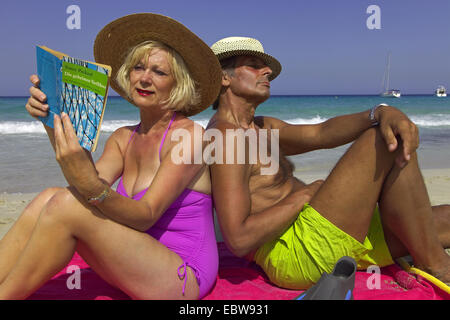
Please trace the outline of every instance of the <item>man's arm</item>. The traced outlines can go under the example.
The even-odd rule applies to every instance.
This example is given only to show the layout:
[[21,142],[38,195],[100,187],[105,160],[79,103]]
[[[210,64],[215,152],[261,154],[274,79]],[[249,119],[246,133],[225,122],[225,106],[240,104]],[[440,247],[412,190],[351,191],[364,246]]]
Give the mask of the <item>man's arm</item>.
[[369,111],[335,117],[321,123],[310,125],[297,125],[289,124],[279,119],[268,117],[260,118],[258,122],[265,122],[261,125],[265,128],[278,129],[279,133],[280,149],[287,155],[292,155],[304,153],[315,150],[334,148],[345,144],[355,140],[360,134],[372,126],[369,117]]
[[214,201],[216,212],[224,240],[229,249],[237,256],[242,257],[246,255],[250,252],[257,249],[265,243],[274,239],[282,234],[297,217],[303,205],[311,199],[313,193],[317,190],[321,183],[316,181],[313,187],[309,185],[296,192],[292,193],[284,199],[273,206],[260,212],[251,214],[251,201],[249,187],[249,177],[248,173],[250,165],[241,165],[215,164],[211,166],[212,190],[214,197]]
[[[335,148],[353,141],[363,132],[368,129],[373,125],[369,118],[370,110],[363,112],[335,117],[321,123],[313,125],[292,125],[278,119],[267,117],[262,117],[257,120],[265,128],[279,129],[279,133],[280,149],[287,155],[292,155],[299,154],[319,149]],[[403,154],[397,160],[398,165],[403,166],[410,159],[410,154],[416,150],[419,144],[418,131],[416,127],[402,111],[390,106],[378,108],[375,113],[375,118],[379,123],[379,128],[390,151],[395,151],[400,144],[396,137],[400,137],[403,144]]]
[[[265,243],[281,235],[285,230],[297,217],[299,212],[305,203],[309,201],[322,183],[318,181],[297,190],[275,205],[257,213],[252,213],[250,187],[249,189],[250,174],[253,167],[249,164],[228,164],[215,163],[210,166],[212,185],[212,193],[214,197],[214,203],[222,234],[229,249],[236,255],[241,257],[258,248]],[[225,144],[224,150],[228,151]]]

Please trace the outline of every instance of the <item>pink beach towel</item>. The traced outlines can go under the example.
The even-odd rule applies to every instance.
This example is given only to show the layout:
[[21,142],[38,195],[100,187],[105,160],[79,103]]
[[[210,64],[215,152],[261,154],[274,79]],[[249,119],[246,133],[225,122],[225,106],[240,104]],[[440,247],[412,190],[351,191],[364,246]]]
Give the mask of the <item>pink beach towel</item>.
[[[290,300],[298,296],[302,291],[288,290],[277,287],[270,283],[260,268],[253,263],[234,257],[227,249],[223,242],[218,243],[220,260],[219,272],[215,286],[203,300]],[[354,295],[355,300],[450,300],[450,295],[419,276],[414,276],[404,271],[397,265],[393,265],[381,269],[379,281],[375,281],[372,273],[362,272],[357,272],[356,277]],[[83,260],[79,255],[75,254],[71,262],[65,268],[31,296],[30,300],[79,300],[119,300],[130,299],[127,295],[103,281]],[[80,274],[80,280],[79,287],[73,280],[74,271],[78,266]]]

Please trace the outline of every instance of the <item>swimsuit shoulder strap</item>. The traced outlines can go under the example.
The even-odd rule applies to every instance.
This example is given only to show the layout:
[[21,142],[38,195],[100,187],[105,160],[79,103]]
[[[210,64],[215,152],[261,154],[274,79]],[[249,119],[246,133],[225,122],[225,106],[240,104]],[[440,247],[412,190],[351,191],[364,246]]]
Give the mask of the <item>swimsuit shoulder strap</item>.
[[160,157],[161,150],[165,140],[167,134],[170,127],[173,122],[176,115],[176,113],[175,111],[170,121],[168,126],[165,131],[162,139],[160,144],[159,151],[159,159],[161,162],[161,155]]
[[131,135],[127,144],[126,149],[128,148],[131,141],[136,132],[139,130],[141,123],[139,123],[133,131]]
[[128,145],[132,139],[137,130],[139,130],[141,123],[139,123],[133,131],[131,135],[127,144]]

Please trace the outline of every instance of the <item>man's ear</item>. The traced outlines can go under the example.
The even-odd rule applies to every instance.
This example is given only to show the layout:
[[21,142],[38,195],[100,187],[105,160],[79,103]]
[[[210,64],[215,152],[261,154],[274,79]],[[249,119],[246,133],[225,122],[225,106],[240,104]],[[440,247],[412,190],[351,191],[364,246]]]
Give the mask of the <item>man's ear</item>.
[[227,87],[230,85],[231,77],[225,70],[222,70],[222,86]]

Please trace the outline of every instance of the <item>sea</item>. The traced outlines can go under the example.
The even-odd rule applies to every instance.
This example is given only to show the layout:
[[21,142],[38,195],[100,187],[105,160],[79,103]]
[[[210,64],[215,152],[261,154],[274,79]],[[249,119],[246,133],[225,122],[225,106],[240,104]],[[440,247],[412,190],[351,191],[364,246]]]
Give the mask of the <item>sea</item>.
[[[335,116],[363,111],[379,103],[387,103],[400,109],[418,126],[420,134],[420,145],[418,153],[421,168],[450,168],[450,97],[437,97],[430,95],[405,95],[400,98],[385,98],[373,95],[330,95],[328,96],[272,96],[257,108],[256,115],[264,115],[278,118],[292,124],[313,124],[322,122]],[[24,107],[29,97],[0,97],[0,193],[22,193],[37,192],[47,187],[67,185],[55,159],[55,155],[41,123],[28,115]],[[93,155],[94,161],[100,157],[106,140],[111,133],[119,127],[139,123],[139,110],[121,97],[109,97],[104,117],[97,151]],[[350,144],[333,149],[316,151],[290,157],[296,168],[296,175],[319,173],[328,174]],[[205,127],[215,111],[210,108],[191,118],[196,122]]]

